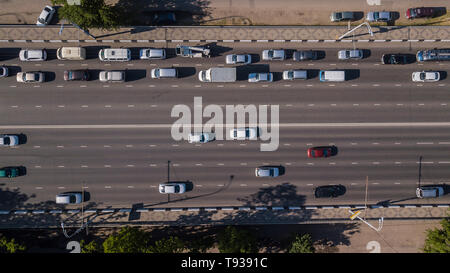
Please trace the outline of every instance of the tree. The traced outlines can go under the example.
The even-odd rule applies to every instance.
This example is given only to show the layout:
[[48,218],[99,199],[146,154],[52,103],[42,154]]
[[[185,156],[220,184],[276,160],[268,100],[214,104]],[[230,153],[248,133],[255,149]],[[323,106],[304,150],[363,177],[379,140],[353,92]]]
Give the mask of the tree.
[[0,238],[0,253],[13,253],[24,252],[26,248],[25,246],[15,242],[15,239],[8,240],[8,239],[2,236]]
[[184,242],[180,239],[178,237],[174,237],[170,236],[170,237],[159,240],[154,243],[154,246],[149,247],[149,252],[154,253],[180,253],[185,249]]
[[96,28],[111,30],[112,29],[117,29],[120,25],[124,23],[120,18],[127,18],[123,15],[121,10],[113,6],[107,5],[104,0],[81,0],[79,5],[69,5],[66,0],[52,0],[52,5],[62,5],[58,11],[58,16],[78,25],[83,29]]
[[218,236],[218,248],[221,253],[257,253],[258,249],[256,239],[253,234],[245,230],[240,230],[232,226],[227,226]]
[[288,252],[291,253],[314,253],[314,248],[312,244],[312,239],[310,234],[304,234],[300,236],[298,235],[297,235],[292,243],[290,248]]
[[103,250],[102,244],[97,243],[95,240],[92,241],[87,244],[86,243],[84,240],[81,240],[80,243],[81,249],[81,253],[101,253],[105,252]]
[[110,235],[103,243],[104,253],[145,253],[149,252],[149,246],[150,236],[147,232],[143,231],[138,228],[126,226],[121,229],[118,234]]
[[445,218],[441,221],[442,229],[436,228],[432,230],[428,229],[424,247],[423,250],[426,253],[450,253],[450,218]]

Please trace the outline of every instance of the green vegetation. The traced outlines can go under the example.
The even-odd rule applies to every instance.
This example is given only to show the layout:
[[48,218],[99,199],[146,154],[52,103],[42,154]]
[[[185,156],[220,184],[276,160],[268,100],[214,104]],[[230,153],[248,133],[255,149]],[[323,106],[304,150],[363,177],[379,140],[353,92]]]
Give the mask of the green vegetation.
[[257,241],[254,235],[248,231],[237,228],[233,226],[227,226],[218,236],[218,248],[221,253],[258,253]]
[[149,252],[152,253],[181,253],[185,249],[184,244],[184,242],[177,237],[174,237],[170,236],[170,237],[163,239],[160,240],[155,242],[154,245],[149,247]]
[[17,253],[24,252],[26,248],[25,246],[15,242],[15,239],[8,240],[8,239],[2,236],[0,236],[0,253]]
[[290,253],[314,253],[314,248],[312,243],[312,239],[310,234],[304,234],[300,236],[298,235],[297,235],[291,245],[288,251]]
[[121,19],[126,17],[122,15],[121,10],[112,6],[105,4],[105,0],[81,0],[80,5],[69,5],[66,0],[52,0],[52,5],[63,5],[58,10],[58,16],[62,19],[66,19],[71,22],[76,24],[84,29],[95,28],[110,30],[117,29],[124,23]]
[[445,218],[441,221],[442,229],[436,228],[432,230],[427,230],[427,236],[425,241],[425,245],[423,249],[424,253],[450,253],[450,222],[449,218]]
[[104,253],[146,253],[150,252],[148,248],[150,241],[150,236],[146,232],[134,227],[127,227],[122,228],[119,232],[120,233],[109,236],[103,243]]

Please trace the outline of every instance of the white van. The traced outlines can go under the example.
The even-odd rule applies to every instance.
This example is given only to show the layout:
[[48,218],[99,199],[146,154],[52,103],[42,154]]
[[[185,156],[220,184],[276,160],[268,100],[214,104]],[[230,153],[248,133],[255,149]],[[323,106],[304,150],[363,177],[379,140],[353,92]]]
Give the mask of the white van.
[[328,71],[322,70],[319,73],[319,77],[320,81],[325,82],[331,81],[336,82],[341,82],[346,80],[345,75],[345,71],[341,70],[332,70]]
[[99,74],[99,78],[100,82],[125,82],[126,78],[125,79],[126,75],[125,71],[101,71]]
[[61,60],[85,60],[86,58],[86,49],[82,47],[62,47],[57,49],[57,58]]
[[444,195],[444,191],[443,187],[437,186],[423,186],[421,187],[416,189],[416,196],[419,198],[428,198],[439,197],[443,195]]
[[130,61],[131,59],[131,52],[129,49],[123,48],[115,48],[117,49],[111,48],[107,48],[105,49],[101,49],[99,52],[99,59],[102,61]]
[[155,79],[166,78],[176,78],[178,77],[178,73],[176,68],[156,68],[151,70],[151,77]]

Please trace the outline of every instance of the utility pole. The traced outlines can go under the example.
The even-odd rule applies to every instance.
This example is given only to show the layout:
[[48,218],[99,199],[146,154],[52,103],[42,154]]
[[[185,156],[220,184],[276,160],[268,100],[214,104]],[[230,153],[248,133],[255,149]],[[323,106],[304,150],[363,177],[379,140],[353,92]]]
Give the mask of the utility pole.
[[364,217],[364,221],[365,219],[367,207],[368,191],[368,176],[366,176],[366,183],[365,198],[365,202]]
[[420,188],[421,178],[421,168],[422,156],[420,156],[419,159],[419,175],[418,184],[418,188]]

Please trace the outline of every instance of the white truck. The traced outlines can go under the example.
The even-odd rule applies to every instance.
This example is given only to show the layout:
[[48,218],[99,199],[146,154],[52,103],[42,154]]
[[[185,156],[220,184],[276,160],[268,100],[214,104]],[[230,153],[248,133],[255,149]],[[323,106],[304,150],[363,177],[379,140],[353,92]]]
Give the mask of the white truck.
[[236,69],[235,67],[231,68],[225,67],[213,67],[207,70],[203,70],[199,72],[198,77],[201,82],[235,82],[236,80]]
[[177,45],[176,48],[176,54],[177,56],[194,58],[211,57],[211,52],[209,48],[210,47],[200,46],[191,46]]

